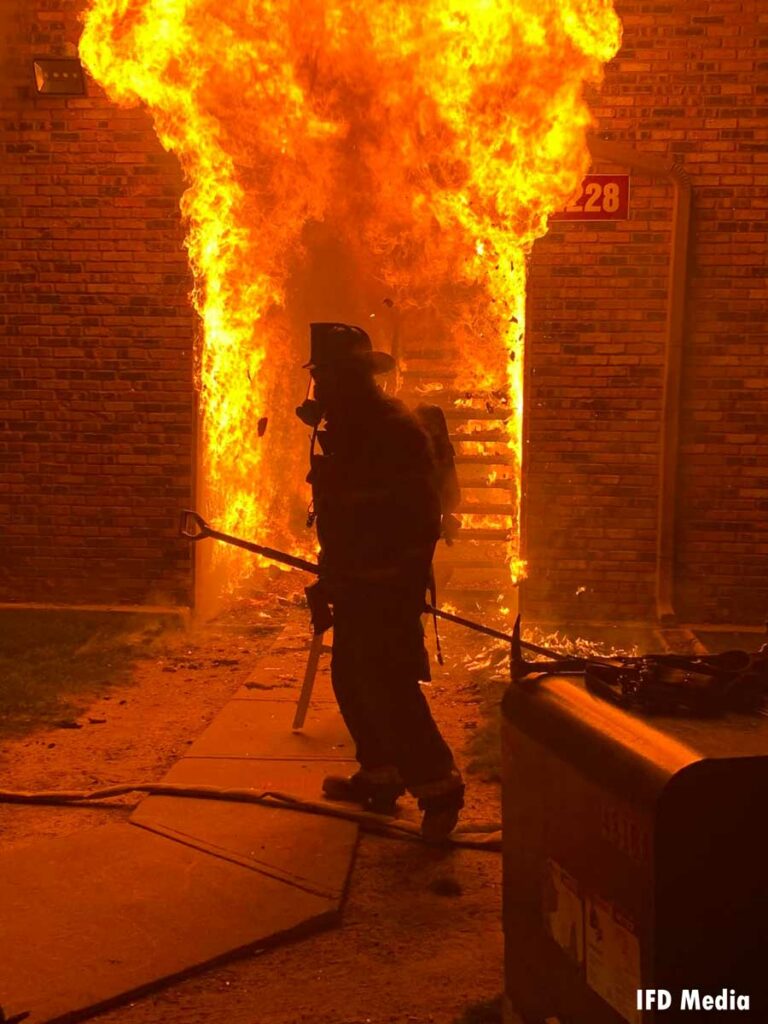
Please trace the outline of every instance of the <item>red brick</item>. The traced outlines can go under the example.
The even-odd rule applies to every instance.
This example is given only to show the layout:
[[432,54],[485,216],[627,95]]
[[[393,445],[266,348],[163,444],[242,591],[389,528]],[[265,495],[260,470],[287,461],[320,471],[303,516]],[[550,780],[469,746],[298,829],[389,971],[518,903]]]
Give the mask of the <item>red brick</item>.
[[[600,136],[668,157],[676,154],[692,177],[695,205],[685,349],[676,560],[678,610],[689,619],[761,621],[768,609],[768,559],[756,557],[768,538],[764,486],[752,481],[765,471],[768,442],[761,443],[768,420],[768,348],[765,343],[765,198],[768,128],[756,65],[766,51],[758,45],[757,6],[718,0],[675,0],[654,11],[630,0],[616,0],[624,26],[623,52],[610,64],[596,108]],[[593,225],[561,224],[534,247],[530,277],[527,361],[532,370],[529,407],[528,554],[531,578],[523,586],[529,614],[639,617],[654,611],[654,574],[639,572],[619,585],[613,573],[590,574],[590,595],[574,596],[585,572],[567,558],[575,546],[589,553],[588,565],[599,564],[607,535],[635,521],[635,558],[655,557],[657,464],[651,478],[637,488],[643,450],[658,452],[663,322],[645,321],[644,349],[631,337],[629,313],[659,308],[648,281],[668,256],[668,236],[643,245],[630,237],[650,209],[657,209],[669,230],[671,188],[633,174],[631,233],[621,229],[593,240]],[[607,405],[593,425],[594,440],[565,447],[575,428],[562,404],[581,368],[568,347],[575,343],[612,364],[591,368],[591,388]],[[556,449],[584,455],[585,466],[615,465],[617,472],[574,476],[568,487],[583,487],[592,513],[586,528],[576,519],[556,461],[547,452]],[[617,279],[606,292],[591,267],[604,256],[625,258],[632,269],[629,297],[617,301]],[[655,373],[652,392],[618,376],[617,361],[632,356]],[[556,271],[566,263],[582,272],[567,279],[567,294]],[[629,394],[643,397],[639,417],[623,404]],[[650,499],[639,519],[635,496],[646,490]],[[746,328],[755,340],[753,350],[744,348]],[[616,441],[616,431],[624,431],[629,446]],[[623,356],[607,347],[625,343]],[[652,115],[646,85],[653,87]],[[743,464],[748,457],[760,460],[760,465]],[[715,81],[718,72],[734,79]],[[555,440],[543,442],[555,427]],[[700,34],[679,36],[679,29]],[[697,73],[697,65],[714,64]]]
[[[100,95],[74,100],[32,95],[31,56],[78,40],[80,3],[34,4],[13,0],[5,21],[15,33],[8,85],[0,97],[0,151],[3,155],[0,191],[9,200],[0,207],[0,308],[5,325],[2,365],[12,372],[12,390],[0,404],[5,448],[0,464],[0,493],[12,494],[4,530],[15,557],[0,577],[0,600],[138,603],[157,590],[182,603],[190,602],[190,551],[173,536],[178,507],[190,500],[194,425],[191,358],[196,322],[187,298],[191,283],[182,246],[183,230],[176,209],[183,185],[142,112],[119,110]],[[124,317],[118,309],[150,291],[159,316]],[[43,47],[32,41],[32,28],[41,25],[50,41]],[[120,376],[141,368],[141,390],[131,391],[132,382]],[[130,530],[116,518],[128,499],[131,505]],[[145,405],[169,410],[166,419],[149,418]],[[147,522],[166,525],[135,539]],[[151,175],[133,173],[154,161]],[[171,392],[182,404],[171,405]]]

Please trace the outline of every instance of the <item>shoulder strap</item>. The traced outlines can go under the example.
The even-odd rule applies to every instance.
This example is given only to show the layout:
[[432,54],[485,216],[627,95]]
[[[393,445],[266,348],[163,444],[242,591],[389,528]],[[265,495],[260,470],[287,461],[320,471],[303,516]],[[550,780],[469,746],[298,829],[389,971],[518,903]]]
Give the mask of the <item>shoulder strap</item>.
[[[440,639],[438,630],[437,617],[436,611],[433,610],[432,616],[434,628],[436,648],[436,655],[438,663],[441,667],[444,663],[442,655]],[[434,569],[434,565],[430,565],[430,575],[428,588],[433,609],[437,609],[437,593]]]
[[[314,507],[314,498],[312,498],[307,508],[306,528],[311,529],[314,524],[316,517],[316,513]],[[312,435],[310,445],[310,471],[312,467],[315,454],[315,447],[319,424],[315,424]]]

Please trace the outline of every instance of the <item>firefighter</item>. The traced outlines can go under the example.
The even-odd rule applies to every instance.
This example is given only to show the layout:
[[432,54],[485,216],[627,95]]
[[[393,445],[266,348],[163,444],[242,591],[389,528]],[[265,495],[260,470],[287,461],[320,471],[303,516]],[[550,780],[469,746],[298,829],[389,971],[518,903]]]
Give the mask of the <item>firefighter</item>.
[[464,785],[449,748],[434,721],[419,682],[431,679],[421,620],[434,549],[440,534],[441,509],[429,439],[403,403],[384,394],[374,377],[394,369],[394,360],[386,353],[373,351],[369,336],[361,328],[339,323],[310,324],[311,349],[309,367],[315,395],[296,410],[301,419],[313,427],[309,474],[319,543],[321,575],[311,603],[315,610],[325,605],[328,618],[320,628],[333,622],[332,685],[343,718],[354,741],[359,770],[350,777],[328,776],[322,786],[327,798],[354,802],[379,813],[394,813],[397,799],[407,790],[417,799],[423,813],[422,834],[431,841],[446,838],[456,825],[463,803]]

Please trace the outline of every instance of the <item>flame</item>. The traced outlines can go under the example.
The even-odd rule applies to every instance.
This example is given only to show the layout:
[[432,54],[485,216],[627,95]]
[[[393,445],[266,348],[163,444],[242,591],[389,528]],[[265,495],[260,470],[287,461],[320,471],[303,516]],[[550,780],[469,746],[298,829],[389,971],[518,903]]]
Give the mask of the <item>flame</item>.
[[514,517],[514,509],[507,507],[502,507],[499,511],[493,514],[479,513],[473,512],[468,509],[462,512],[459,517],[463,527],[470,529],[491,528],[495,529],[506,528],[509,524],[503,522],[503,519]]
[[474,441],[473,434],[490,433],[498,434],[500,440],[504,438],[501,432],[494,426],[489,426],[489,422],[482,420],[467,420],[462,424],[463,430],[454,434],[454,441]]
[[472,482],[463,489],[462,500],[462,511],[468,514],[473,514],[473,506],[493,506],[494,510],[498,508],[498,515],[513,517],[516,511],[509,505],[508,499],[502,491],[494,490],[489,490],[479,496],[472,486]]
[[503,456],[509,444],[508,440],[500,438],[499,440],[490,441],[460,440],[462,446],[461,453],[467,455],[496,456]]
[[[301,3],[247,0],[87,0],[80,49],[83,62],[116,104],[147,107],[162,145],[178,157],[188,184],[181,203],[195,285],[192,300],[202,322],[198,349],[204,513],[222,529],[272,541],[300,538],[305,498],[299,486],[305,436],[291,412],[303,395],[299,366],[306,354],[306,321],[315,318],[366,322],[378,347],[388,348],[384,318],[371,319],[383,302],[402,313],[404,328],[426,333],[463,353],[456,386],[491,393],[497,407],[512,413],[506,420],[506,445],[520,466],[526,257],[534,240],[546,232],[548,216],[574,195],[590,162],[583,136],[592,119],[581,92],[584,82],[600,83],[603,66],[618,50],[621,27],[610,0],[305,0]],[[242,552],[218,548],[231,572],[241,566]],[[512,575],[522,572],[515,539],[509,543]],[[268,415],[267,433],[256,425]]]

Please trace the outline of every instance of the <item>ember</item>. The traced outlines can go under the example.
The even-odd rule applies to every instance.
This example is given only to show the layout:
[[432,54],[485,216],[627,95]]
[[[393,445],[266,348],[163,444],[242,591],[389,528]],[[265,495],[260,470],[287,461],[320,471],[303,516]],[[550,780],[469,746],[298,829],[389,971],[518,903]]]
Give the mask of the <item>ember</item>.
[[[147,106],[162,144],[177,155],[189,183],[181,204],[187,224],[187,247],[196,282],[193,301],[202,321],[198,364],[202,434],[200,510],[222,530],[296,547],[300,519],[291,503],[303,453],[302,439],[289,417],[296,397],[285,383],[305,346],[307,319],[368,318],[374,333],[389,319],[405,337],[431,347],[452,368],[451,387],[436,393],[449,402],[470,390],[469,411],[485,408],[490,391],[501,416],[499,432],[466,443],[486,463],[505,451],[513,480],[520,475],[526,253],[546,230],[548,216],[576,193],[590,162],[583,136],[592,119],[581,93],[584,82],[598,82],[621,37],[611,0],[430,0],[360,4],[330,0],[288,5],[246,0],[89,0],[80,50],[87,67],[117,104]],[[516,483],[503,532],[513,581],[525,571],[519,548],[519,487]],[[253,563],[247,556],[219,547],[229,575]],[[408,378],[430,376],[408,356]],[[258,429],[269,413],[271,430]],[[473,514],[473,528],[488,521]]]

